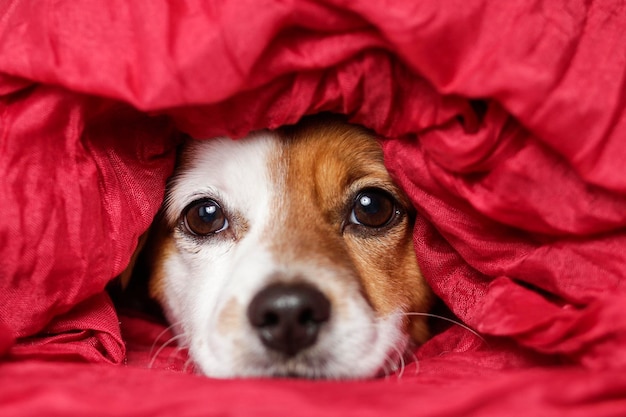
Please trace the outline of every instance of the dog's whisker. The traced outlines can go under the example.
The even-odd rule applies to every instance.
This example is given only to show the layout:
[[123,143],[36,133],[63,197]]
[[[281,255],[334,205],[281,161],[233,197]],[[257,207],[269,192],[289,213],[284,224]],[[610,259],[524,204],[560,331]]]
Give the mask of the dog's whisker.
[[399,372],[396,372],[397,379],[401,379],[404,374],[406,366],[404,355],[400,350],[394,347],[394,352],[395,350],[398,355],[400,364]]
[[404,353],[403,360],[404,363],[407,364],[402,374],[403,376],[405,373],[406,369],[408,366],[408,364],[414,364],[415,368],[415,372],[411,375],[415,376],[419,374],[419,368],[420,366],[419,361],[415,352],[413,349],[407,347],[407,348]]
[[195,368],[194,364],[191,358],[188,358],[185,362],[183,366],[182,371],[184,373],[188,373],[188,369],[191,367],[192,369]]
[[391,372],[391,368],[396,365],[392,363],[393,359],[388,356],[384,357],[384,362],[381,367],[380,372],[382,372],[384,380],[389,380]]
[[[400,379],[403,377],[407,364],[405,357],[408,352],[402,352],[399,348],[394,346],[391,351],[386,355],[385,362],[386,364],[390,364],[389,369],[389,375],[386,375],[385,379],[389,379],[392,375],[396,377],[396,379]],[[385,367],[382,369],[386,371]]]
[[166,347],[172,343],[182,339],[186,336],[184,334],[180,334],[172,337],[162,344],[153,356],[148,366],[148,368],[152,368],[153,367],[156,360],[160,354]]
[[149,352],[149,356],[152,357],[155,348],[160,339],[168,332],[181,323],[180,321],[170,325],[160,332],[154,340]]
[[184,345],[182,345],[179,343],[177,347],[171,351],[169,355],[168,356],[167,360],[170,364],[174,362],[174,357],[179,355],[182,351],[188,350],[188,346]]
[[412,363],[414,364],[415,368],[414,376],[416,376],[419,374],[420,370],[420,362],[415,354],[416,353],[411,353],[412,357]]
[[397,362],[392,355],[388,354],[389,355],[386,355],[384,363],[382,367],[382,370],[384,374],[385,380],[389,380],[392,376],[392,375],[396,373],[398,369],[398,364]]
[[475,330],[459,321],[443,316],[435,314],[430,313],[416,312],[408,312],[404,313],[398,313],[404,316],[419,316],[430,317],[446,321],[456,325],[468,331],[485,343],[488,344],[484,337],[482,336]]
[[[419,374],[420,364],[414,350],[408,347],[403,354],[397,347],[393,347],[393,353],[389,353],[381,370],[384,374],[387,380],[394,372],[399,380],[404,376],[406,369],[408,363],[415,363],[415,375]],[[464,329],[471,333],[483,342],[488,343],[477,331],[459,321],[443,316],[431,313],[417,312],[396,312],[391,316],[417,316],[430,317],[442,320],[447,321]],[[372,324],[377,327],[384,325],[383,319],[379,319]],[[353,330],[358,331],[358,329]]]

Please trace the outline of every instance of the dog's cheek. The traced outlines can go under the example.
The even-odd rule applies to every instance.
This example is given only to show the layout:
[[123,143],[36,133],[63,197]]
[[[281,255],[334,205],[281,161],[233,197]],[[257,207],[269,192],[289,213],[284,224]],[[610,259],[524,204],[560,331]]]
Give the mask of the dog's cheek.
[[194,275],[194,270],[203,270],[203,268],[198,268],[198,264],[204,264],[200,253],[195,250],[191,251],[185,250],[185,242],[173,234],[163,235],[154,247],[152,255],[151,272],[149,287],[150,296],[160,304],[166,316],[171,323],[182,323],[180,327],[186,331],[196,331],[204,327],[197,316],[198,312],[204,307],[209,299],[209,295],[206,286],[204,273],[200,276]]
[[422,275],[417,260],[414,247],[411,227],[407,229],[400,242],[398,252],[404,250],[402,261],[397,270],[398,285],[401,288],[406,300],[404,305],[405,311],[408,315],[408,332],[414,341],[420,344],[425,342],[430,336],[428,325],[428,318],[426,315],[430,310],[434,301],[434,295]]
[[389,256],[386,249],[380,247],[380,243],[373,244],[365,239],[356,238],[348,239],[348,243],[351,249],[350,253],[354,261],[360,279],[360,283],[364,291],[366,297],[370,305],[379,316],[385,316],[396,310],[402,305],[404,300],[403,291],[396,279],[396,271],[387,267],[388,261],[384,258]]
[[[415,255],[409,226],[399,225],[405,227],[398,227],[382,237],[370,238],[349,237],[347,242],[363,287],[369,302],[379,316],[385,316],[400,311],[404,313],[417,312],[425,312],[429,308],[430,292],[425,284],[420,272]],[[405,320],[406,324],[410,321],[421,322],[422,318],[414,319],[409,315],[410,320]],[[424,326],[415,325],[417,329]]]
[[406,241],[402,246],[404,249],[403,261],[396,272],[398,285],[404,296],[405,300],[402,306],[408,318],[408,331],[413,341],[420,344],[425,342],[429,338],[430,334],[428,326],[428,317],[423,313],[428,313],[432,306],[434,297],[430,288],[427,284],[420,271],[417,261],[412,240],[412,238]]

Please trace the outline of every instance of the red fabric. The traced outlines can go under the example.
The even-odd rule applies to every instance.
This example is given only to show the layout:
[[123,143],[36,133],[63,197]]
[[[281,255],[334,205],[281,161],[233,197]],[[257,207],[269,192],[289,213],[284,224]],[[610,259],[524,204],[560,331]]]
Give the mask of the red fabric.
[[[539,415],[549,417],[623,416],[626,400],[623,394],[626,389],[626,378],[621,371],[609,370],[590,379],[588,373],[579,369],[566,368],[556,372],[546,369],[535,369],[505,373],[474,373],[461,384],[452,377],[445,380],[425,376],[418,380],[408,375],[401,380],[381,380],[362,383],[261,380],[219,381],[176,373],[129,368],[122,370],[103,365],[65,364],[61,366],[48,363],[0,364],[0,379],[3,417],[25,417],[81,415],[100,416],[130,415],[135,416],[271,416],[283,415],[345,417],[355,416],[438,417],[510,415],[515,416]],[[447,359],[445,367],[464,368],[467,364]],[[29,385],[14,382],[29,380]]]
[[[418,2],[233,0],[224,2],[173,0],[166,2],[13,0],[0,2],[0,353],[0,415],[171,414],[237,414],[272,415],[283,409],[303,415],[495,415],[625,415],[626,319],[623,310],[626,245],[626,89],[626,11],[619,0],[581,1],[422,1]],[[139,317],[122,316],[122,328],[103,287],[127,264],[139,235],[146,229],[162,198],[164,181],[172,169],[178,128],[196,136],[242,135],[252,129],[278,126],[319,111],[340,112],[388,137],[383,146],[389,168],[409,194],[419,213],[415,230],[416,251],[424,273],[438,295],[461,320],[484,334],[486,342],[455,326],[426,343],[401,378],[371,382],[215,381],[184,374],[186,355],[167,343],[162,326]],[[135,369],[150,366],[179,372],[160,372]]]

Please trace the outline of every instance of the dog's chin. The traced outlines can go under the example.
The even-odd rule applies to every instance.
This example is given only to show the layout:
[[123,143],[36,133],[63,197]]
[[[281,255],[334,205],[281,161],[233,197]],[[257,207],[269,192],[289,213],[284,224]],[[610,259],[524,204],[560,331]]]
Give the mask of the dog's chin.
[[355,358],[352,364],[339,364],[331,360],[316,357],[312,358],[304,355],[293,358],[269,358],[276,355],[270,355],[262,360],[254,360],[247,364],[243,364],[237,369],[232,369],[224,373],[211,368],[205,368],[197,364],[201,374],[208,377],[224,379],[239,378],[268,378],[291,379],[322,380],[343,380],[368,379],[388,376],[394,373],[400,368],[402,361],[399,354],[394,351],[378,366],[365,368],[359,367],[359,360]]

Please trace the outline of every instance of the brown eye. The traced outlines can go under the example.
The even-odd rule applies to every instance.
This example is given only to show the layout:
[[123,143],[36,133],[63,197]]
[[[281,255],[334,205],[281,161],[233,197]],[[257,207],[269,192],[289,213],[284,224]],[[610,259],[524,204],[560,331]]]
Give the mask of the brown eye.
[[195,235],[204,236],[217,233],[224,230],[228,227],[228,222],[219,204],[213,200],[207,199],[192,202],[183,212],[184,225],[188,232]]
[[385,191],[378,189],[367,189],[359,193],[355,200],[350,217],[352,223],[361,225],[372,228],[379,228],[388,224],[392,219],[396,213],[396,205],[394,199]]

